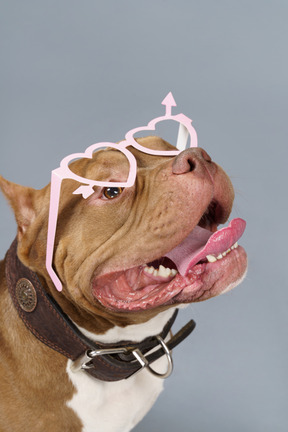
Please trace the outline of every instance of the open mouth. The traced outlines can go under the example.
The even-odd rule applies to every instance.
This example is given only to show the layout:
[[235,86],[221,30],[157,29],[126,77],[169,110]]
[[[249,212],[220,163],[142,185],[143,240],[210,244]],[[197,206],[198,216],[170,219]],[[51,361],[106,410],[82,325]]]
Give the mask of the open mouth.
[[232,288],[238,284],[245,273],[247,265],[247,258],[244,249],[237,244],[244,231],[246,224],[244,220],[239,218],[234,219],[224,228],[217,230],[217,225],[211,215],[215,208],[203,215],[199,223],[181,243],[162,257],[152,262],[125,270],[102,275],[92,280],[92,292],[94,296],[103,306],[115,310],[125,310],[129,311],[146,310],[160,306],[201,301],[220,294]]

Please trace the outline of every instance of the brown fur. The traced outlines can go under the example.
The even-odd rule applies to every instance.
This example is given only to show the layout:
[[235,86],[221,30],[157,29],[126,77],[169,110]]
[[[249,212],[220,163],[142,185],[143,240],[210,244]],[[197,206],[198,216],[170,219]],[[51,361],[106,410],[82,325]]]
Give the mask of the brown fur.
[[[69,316],[79,325],[100,334],[115,325],[122,326],[147,321],[165,307],[135,313],[108,311],[92,297],[90,286],[91,278],[113,270],[125,269],[154,260],[178,244],[196,225],[215,194],[222,195],[222,214],[219,219],[226,220],[231,210],[233,199],[233,188],[228,178],[221,168],[204,160],[198,151],[199,167],[197,174],[184,176],[172,171],[174,158],[149,156],[132,149],[137,158],[138,168],[136,184],[124,190],[122,199],[104,202],[96,198],[99,188],[95,188],[96,193],[86,200],[71,193],[80,185],[72,180],[63,180],[56,239],[54,264],[64,286],[63,291],[59,294],[49,279],[45,266],[45,254],[50,187],[39,190],[16,185],[0,177],[0,185],[14,211],[18,227],[18,256],[23,263],[37,273],[43,284]],[[27,329],[19,318],[8,293],[4,273],[4,263],[2,260],[0,278],[0,345],[0,432],[32,431],[36,432],[81,431],[81,424],[75,414],[64,404],[72,397],[73,387],[65,373],[66,359],[39,342]],[[92,176],[98,170],[98,178],[107,178],[107,173],[119,179],[127,167],[126,161],[116,151],[98,151],[92,159],[83,159],[73,163],[73,169],[83,176]],[[166,149],[170,145],[156,138],[145,138],[143,142],[152,148],[156,143]],[[110,162],[117,160],[118,172],[110,173]],[[206,164],[209,164],[213,179],[207,173]]]

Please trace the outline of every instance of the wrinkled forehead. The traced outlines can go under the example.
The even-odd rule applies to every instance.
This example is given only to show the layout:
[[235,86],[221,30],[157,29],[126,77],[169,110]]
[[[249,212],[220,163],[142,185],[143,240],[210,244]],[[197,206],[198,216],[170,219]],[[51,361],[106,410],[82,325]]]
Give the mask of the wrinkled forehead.
[[[178,149],[169,143],[161,138],[157,136],[148,136],[146,137],[136,139],[137,143],[143,147],[151,150],[164,151],[174,151]],[[150,167],[154,165],[159,164],[163,160],[167,161],[167,156],[163,156],[159,155],[157,156],[149,154],[142,152],[137,149],[130,146],[126,148],[128,148],[131,153],[135,156],[137,163],[137,167]],[[170,156],[173,157],[173,155]]]
[[[129,176],[130,164],[126,155],[119,149],[108,147],[107,148],[99,149],[93,153],[93,158],[82,158],[72,162],[69,165],[70,170],[77,175],[91,180],[104,181],[108,179],[111,181],[118,180],[120,175],[124,180]],[[151,167],[157,164],[162,160],[167,160],[167,157],[150,155],[134,148],[130,146],[126,147],[133,155],[139,168]],[[140,138],[136,139],[138,143],[145,148],[162,151],[171,150],[175,150],[175,147],[158,137],[150,137]]]
[[94,152],[92,158],[82,158],[72,162],[69,166],[70,170],[77,175],[86,178],[86,179],[102,181],[107,179],[114,175],[119,175],[119,172],[127,176],[129,172],[129,162],[126,156],[119,150],[107,147],[107,148],[98,150]]

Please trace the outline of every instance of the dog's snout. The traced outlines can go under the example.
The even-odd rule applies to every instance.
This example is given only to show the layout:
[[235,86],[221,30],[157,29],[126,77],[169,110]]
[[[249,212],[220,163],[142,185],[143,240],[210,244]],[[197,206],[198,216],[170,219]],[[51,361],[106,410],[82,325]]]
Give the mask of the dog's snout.
[[179,154],[175,159],[172,166],[172,170],[173,174],[184,174],[196,170],[198,166],[206,162],[212,162],[211,158],[206,151],[200,148],[189,148]]

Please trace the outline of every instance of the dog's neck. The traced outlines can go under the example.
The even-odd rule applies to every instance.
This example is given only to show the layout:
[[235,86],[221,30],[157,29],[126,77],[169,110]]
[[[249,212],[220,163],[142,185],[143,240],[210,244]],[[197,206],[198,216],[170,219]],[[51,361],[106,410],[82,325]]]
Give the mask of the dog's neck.
[[[143,339],[145,333],[152,329],[148,323],[146,331],[138,332],[137,338],[142,342],[135,340],[135,326],[128,330],[133,337],[132,341],[123,340],[123,332],[119,329],[122,342],[117,344],[118,339],[112,331],[114,343],[107,343],[107,336],[111,340],[111,336],[105,335],[105,345],[97,338],[96,344],[76,327],[51,296],[49,296],[42,286],[36,274],[22,264],[17,255],[17,240],[14,240],[6,256],[6,276],[8,288],[15,307],[20,317],[27,327],[41,342],[75,362],[75,368],[84,368],[89,374],[98,379],[106,381],[116,381],[128,378],[145,366],[150,368],[150,364],[165,354],[169,360],[171,367],[172,363],[170,351],[191,333],[196,325],[192,320],[165,344],[164,340],[167,336],[176,318],[177,311],[175,311],[160,333],[154,328],[152,335]],[[165,323],[166,314],[162,314],[158,323],[159,327]]]
[[114,326],[107,331],[103,334],[92,332],[80,326],[77,326],[82,333],[88,338],[94,341],[98,341],[104,343],[116,343],[122,340],[132,340],[138,342],[154,334],[158,334],[161,332],[165,325],[171,318],[174,313],[176,308],[172,308],[162,312],[148,321],[144,323],[136,324],[132,324],[125,327]]

